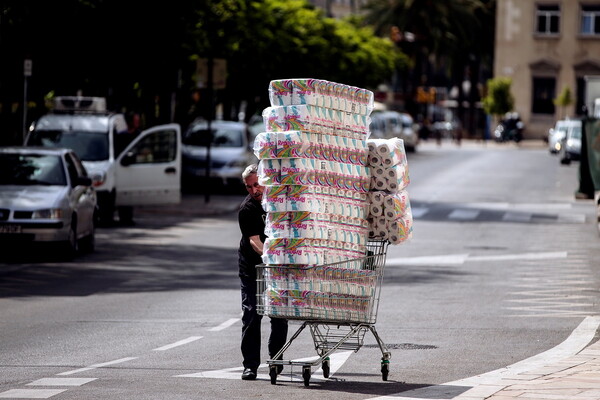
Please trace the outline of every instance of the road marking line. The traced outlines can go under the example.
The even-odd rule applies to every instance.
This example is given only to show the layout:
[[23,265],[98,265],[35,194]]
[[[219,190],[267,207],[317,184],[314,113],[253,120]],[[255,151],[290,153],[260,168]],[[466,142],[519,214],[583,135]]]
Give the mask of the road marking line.
[[454,209],[448,216],[449,219],[466,220],[474,220],[480,213],[480,211],[478,210]]
[[381,397],[371,398],[371,400],[413,400],[417,399],[421,400],[450,399],[449,394],[454,394],[466,399],[484,399],[505,388],[511,384],[511,380],[520,374],[557,363],[580,352],[593,340],[596,331],[600,325],[600,316],[587,316],[566,340],[553,348],[511,365],[479,375],[439,385],[430,386]]
[[439,265],[455,265],[464,264],[465,260],[469,257],[469,254],[454,254],[452,255],[426,256],[418,257],[412,257],[390,258],[387,259],[386,264],[388,266],[417,265],[432,265],[430,264]]
[[419,218],[426,214],[429,210],[429,208],[425,207],[413,207],[412,206],[411,211],[413,218]]
[[99,378],[42,378],[27,384],[27,386],[80,386],[88,383]]
[[393,258],[387,259],[386,264],[388,266],[417,265],[458,265],[466,262],[479,261],[496,261],[519,260],[523,261],[528,260],[559,259],[567,258],[568,252],[542,252],[540,253],[529,253],[505,255],[477,256],[472,256],[468,253],[464,254],[456,254],[432,256],[410,257]]
[[236,323],[242,319],[239,318],[232,318],[215,327],[209,329],[209,331],[220,331],[225,329]]
[[567,258],[568,252],[541,252],[539,253],[528,253],[508,255],[477,256],[468,257],[468,261],[494,261],[517,260],[529,260],[552,259],[562,259]]
[[570,223],[585,223],[587,217],[583,214],[559,214],[558,216],[558,220],[559,222]]
[[136,359],[139,357],[126,357],[128,358],[124,358],[107,362],[103,363],[96,364],[86,367],[70,371],[63,372],[56,375],[71,375],[76,373],[83,372],[103,367],[107,366],[121,363]]
[[32,399],[45,399],[61,393],[69,389],[13,389],[0,393],[0,398],[9,398]]
[[[173,377],[203,378],[226,379],[232,379],[239,380],[244,367],[235,367],[218,370],[208,371],[189,374],[176,375]],[[344,364],[354,351],[347,351],[345,352],[337,352],[330,355],[330,377]],[[280,380],[303,382],[301,367],[297,365],[292,366],[286,365],[284,371],[280,376]],[[311,375],[311,379],[324,380],[321,367]],[[295,362],[313,362],[320,357],[314,356],[292,360]],[[257,379],[262,380],[271,380],[267,370],[267,373],[257,373]],[[292,368],[296,368],[300,372],[299,374],[291,373]],[[264,368],[268,368],[268,364],[264,363],[259,366],[259,369]]]
[[181,346],[200,339],[203,337],[201,336],[193,336],[176,342],[171,344],[166,345],[158,348],[153,349],[153,351],[163,351],[171,349],[175,347]]
[[510,211],[503,214],[502,220],[508,222],[529,222],[532,216],[530,213],[514,212],[510,212]]

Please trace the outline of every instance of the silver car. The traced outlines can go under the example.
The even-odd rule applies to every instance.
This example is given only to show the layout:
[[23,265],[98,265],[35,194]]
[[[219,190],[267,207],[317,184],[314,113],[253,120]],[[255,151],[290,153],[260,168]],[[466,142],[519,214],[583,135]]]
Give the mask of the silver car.
[[[210,158],[210,178],[226,185],[242,185],[241,175],[246,166],[251,163],[257,163],[258,161],[251,148],[250,141],[250,132],[246,123],[242,122],[217,120],[211,122],[210,133],[208,129],[208,121],[198,120],[191,124],[182,139],[182,174],[185,179],[204,178],[206,173],[208,155]],[[210,156],[208,149],[210,144]]]
[[570,164],[570,162],[579,160],[581,155],[582,135],[582,120],[571,120],[569,125],[567,125],[564,136],[561,138],[558,153],[561,164]]
[[55,242],[60,245],[60,255],[70,260],[79,250],[93,251],[95,243],[95,223],[97,203],[96,193],[92,186],[92,181],[80,160],[72,150],[60,148],[16,147],[0,147],[0,247],[8,248],[16,244],[29,244],[35,242]]
[[414,120],[409,114],[385,110],[387,111],[374,111],[371,115],[371,119],[370,130],[372,138],[388,138],[397,137],[403,140],[405,148],[407,152],[413,152],[416,150],[419,140],[417,133],[414,128]]

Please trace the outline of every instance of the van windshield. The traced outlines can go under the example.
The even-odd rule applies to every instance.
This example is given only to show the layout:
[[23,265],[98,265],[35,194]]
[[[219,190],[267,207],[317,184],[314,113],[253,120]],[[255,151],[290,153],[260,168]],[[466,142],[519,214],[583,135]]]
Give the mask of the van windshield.
[[43,130],[38,130],[31,132],[27,145],[32,146],[37,146],[61,148],[68,148],[73,150],[79,157],[83,161],[101,161],[109,159],[109,150],[108,135],[104,132],[77,131]]

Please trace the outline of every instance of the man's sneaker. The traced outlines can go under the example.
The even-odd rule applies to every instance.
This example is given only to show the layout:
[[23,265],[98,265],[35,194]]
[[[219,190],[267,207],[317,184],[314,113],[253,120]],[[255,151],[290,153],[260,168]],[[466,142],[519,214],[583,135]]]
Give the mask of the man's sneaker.
[[257,376],[257,374],[256,370],[249,368],[245,368],[242,374],[242,380],[255,380]]

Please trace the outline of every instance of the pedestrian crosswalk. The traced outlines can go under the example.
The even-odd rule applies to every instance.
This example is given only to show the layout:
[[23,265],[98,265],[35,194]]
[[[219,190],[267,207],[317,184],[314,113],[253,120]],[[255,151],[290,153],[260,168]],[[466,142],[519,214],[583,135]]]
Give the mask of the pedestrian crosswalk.
[[411,210],[414,220],[461,222],[494,222],[517,223],[552,224],[556,223],[563,224],[583,224],[587,221],[585,213],[572,208],[569,204],[519,204],[497,203],[466,203],[462,204],[413,202]]

